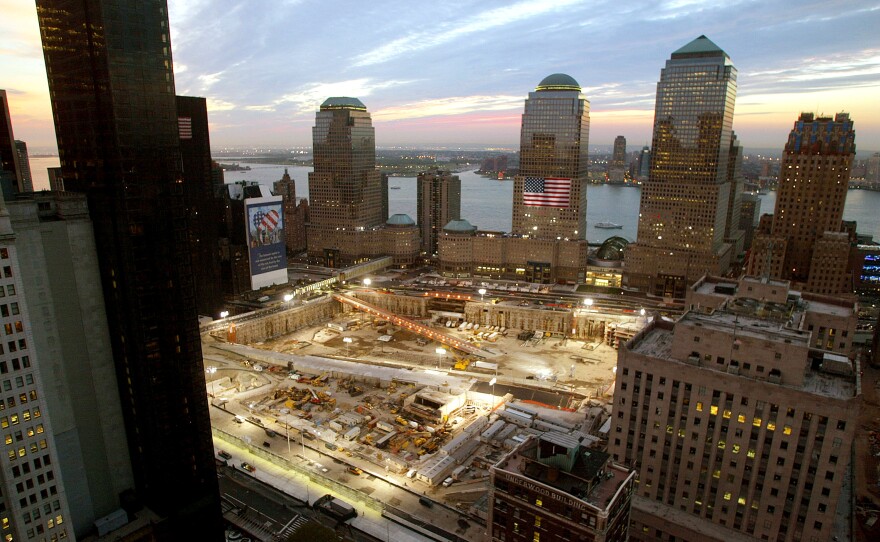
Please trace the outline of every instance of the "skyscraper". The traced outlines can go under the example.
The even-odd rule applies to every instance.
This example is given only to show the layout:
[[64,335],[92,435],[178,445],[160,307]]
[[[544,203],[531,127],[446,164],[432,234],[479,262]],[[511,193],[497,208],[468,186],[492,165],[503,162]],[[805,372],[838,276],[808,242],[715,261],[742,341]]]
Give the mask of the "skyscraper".
[[847,113],[838,113],[833,117],[817,117],[810,113],[802,113],[795,123],[784,148],[777,190],[776,204],[769,231],[762,231],[756,236],[753,254],[749,264],[749,273],[790,280],[813,292],[833,294],[852,292],[852,281],[847,272],[846,254],[849,250],[850,238],[844,232],[842,220],[851,166],[856,153],[854,125]]
[[20,180],[20,184],[21,192],[33,192],[33,187],[32,174],[29,161],[29,157],[26,142],[19,140],[15,140],[14,142],[19,161],[21,179]]
[[6,91],[0,88],[0,189],[2,189],[4,199],[11,200],[14,193],[24,191],[21,184],[22,174],[19,159],[19,154],[16,147]]
[[37,0],[37,7],[65,189],[86,193],[93,223],[117,378],[138,498],[166,520],[160,526],[160,537],[168,539],[221,539],[222,533],[217,485],[187,230],[187,213],[166,1],[136,2],[132,0]]
[[586,185],[588,174],[589,103],[576,80],[566,74],[552,74],[542,80],[533,92],[529,93],[522,118],[519,174],[514,178],[514,196],[512,216],[512,233],[540,239],[586,239]]
[[638,158],[636,175],[637,179],[644,182],[648,180],[650,175],[651,155],[650,147],[644,146],[641,151]]
[[310,222],[307,227],[309,257],[330,267],[337,267],[366,258],[370,252],[361,232],[382,225],[385,220],[382,209],[381,176],[375,165],[375,132],[365,105],[357,98],[333,97],[327,99],[316,114],[316,123],[313,129],[313,146],[314,170],[309,174]]
[[199,262],[193,269],[197,311],[200,315],[217,316],[222,308],[223,299],[220,289],[220,270],[218,254],[218,226],[221,199],[215,197],[206,99],[199,97],[177,96],[178,135],[182,160],[188,232],[191,253],[194,260]]
[[643,181],[637,241],[627,248],[623,280],[625,285],[657,296],[683,298],[687,285],[706,273],[724,274],[735,255],[730,244],[725,241],[730,199],[729,162],[737,72],[726,53],[703,35],[673,53],[661,73],[657,88],[650,174],[647,183]]
[[626,138],[622,135],[615,138],[613,147],[612,156],[608,166],[608,181],[616,183],[623,183],[626,169]]
[[419,173],[417,180],[417,221],[421,234],[421,250],[429,259],[438,253],[438,240],[444,227],[452,220],[460,220],[461,198],[461,182],[458,176],[453,175],[448,171],[438,169]]
[[120,495],[135,490],[119,394],[113,392],[116,376],[100,280],[98,258],[85,194],[39,191],[6,204],[15,234],[19,261],[25,272],[20,275],[25,299],[32,314],[41,315],[31,322],[32,340],[28,349],[37,353],[38,362],[31,362],[42,376],[45,390],[43,416],[51,419],[50,431],[54,438],[58,456],[54,467],[64,481],[71,516],[66,524],[79,537],[93,531],[95,521],[120,510]]
[[[24,294],[23,277],[28,273],[45,271],[28,268],[19,261],[19,249],[6,206],[0,198],[0,298],[0,324],[4,329],[4,339],[0,346],[0,381],[5,395],[0,401],[0,426],[5,438],[6,455],[3,459],[4,468],[0,470],[0,520],[5,541],[38,539],[55,540],[72,538],[70,511],[62,475],[50,411],[46,408],[48,395],[41,380],[43,375],[50,374],[33,348],[34,339],[29,307]],[[54,363],[47,359],[46,364]]]
[[674,323],[659,320],[620,348],[609,447],[615,461],[637,468],[639,476],[633,499],[631,541],[682,540],[721,542],[760,540],[787,541],[849,539],[847,513],[836,514],[839,504],[852,501],[846,487],[851,471],[851,450],[860,403],[856,364],[849,359],[857,318],[857,303],[813,294],[791,295],[788,282],[744,276],[740,281],[708,279],[695,283],[688,291],[687,306],[693,308]]

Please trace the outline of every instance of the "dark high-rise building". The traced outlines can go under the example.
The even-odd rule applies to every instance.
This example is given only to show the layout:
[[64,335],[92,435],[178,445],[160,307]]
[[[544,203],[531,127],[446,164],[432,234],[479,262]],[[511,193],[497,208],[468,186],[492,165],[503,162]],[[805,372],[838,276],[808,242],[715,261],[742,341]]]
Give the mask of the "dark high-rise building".
[[623,280],[625,285],[658,296],[683,299],[687,285],[707,273],[720,275],[727,271],[734,253],[727,240],[730,192],[729,165],[737,72],[726,53],[703,35],[671,54],[661,75],[657,88],[650,174],[642,189],[637,242],[628,246]]
[[833,117],[816,117],[811,113],[802,113],[796,122],[785,145],[781,164],[775,209],[769,231],[762,231],[756,238],[752,257],[749,263],[749,273],[790,280],[811,292],[833,294],[852,292],[852,276],[847,271],[846,257],[851,240],[843,225],[843,214],[850,172],[856,151],[853,122],[847,113],[839,113]]
[[220,273],[218,251],[218,225],[221,200],[214,197],[214,181],[210,145],[206,98],[177,96],[178,134],[182,159],[189,242],[192,258],[200,263],[193,267],[197,310],[200,315],[215,316],[219,314],[223,301],[220,289]]
[[638,158],[636,176],[639,181],[647,181],[650,173],[651,157],[651,152],[650,147],[644,146],[641,151]]
[[33,192],[33,187],[32,174],[29,161],[29,157],[26,142],[19,140],[15,140],[14,143],[18,156],[20,169],[20,186],[22,192]]
[[310,222],[307,228],[309,257],[330,267],[336,267],[367,258],[368,248],[359,236],[365,231],[383,224],[386,218],[383,214],[382,177],[375,165],[375,133],[369,113],[363,103],[356,98],[332,97],[324,102],[317,113],[313,136],[314,171],[309,174]]
[[438,169],[419,173],[417,180],[417,222],[419,226],[421,235],[421,250],[428,258],[432,257],[438,253],[438,240],[445,226],[452,220],[460,220],[461,198],[461,182],[458,176],[453,175],[448,171]]
[[0,89],[0,186],[4,200],[11,200],[15,193],[25,191],[22,187],[22,173],[15,141],[8,104],[7,95],[5,90]]
[[529,93],[522,118],[519,174],[514,178],[514,196],[512,218],[512,233],[539,239],[585,239],[587,198],[589,120],[589,103],[576,80],[566,74],[553,74],[542,80],[534,92]]
[[47,172],[49,184],[49,190],[54,191],[64,191],[64,187],[63,176],[61,167],[48,167]]
[[306,227],[309,217],[308,201],[304,198],[298,199],[296,195],[295,181],[285,168],[282,178],[273,184],[273,194],[283,196],[284,225],[286,248],[289,255],[298,254],[307,248]]
[[196,307],[187,223],[187,207],[166,1],[137,2],[132,0],[37,0],[37,6],[63,176],[66,190],[86,193],[93,224],[116,373],[138,498],[163,518],[158,537],[171,540],[220,540],[223,534]]
[[626,166],[626,141],[625,137],[621,135],[616,137],[614,141],[612,156],[608,166],[608,180],[611,182],[620,183],[624,181]]

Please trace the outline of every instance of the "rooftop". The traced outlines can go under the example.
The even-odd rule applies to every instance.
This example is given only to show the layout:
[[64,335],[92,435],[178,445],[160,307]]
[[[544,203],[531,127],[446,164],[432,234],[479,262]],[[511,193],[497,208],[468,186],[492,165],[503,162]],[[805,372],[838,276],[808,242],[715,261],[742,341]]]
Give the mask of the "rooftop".
[[722,56],[727,57],[727,54],[719,47],[704,35],[702,35],[672,53],[671,58],[675,59],[682,58],[694,58],[714,56]]
[[393,214],[387,221],[386,224],[390,226],[412,226],[416,225],[414,221],[408,214]]
[[320,105],[320,110],[328,110],[343,109],[365,111],[367,110],[366,106],[357,98],[347,97],[329,97]]
[[[610,462],[610,456],[605,452],[589,448],[567,438],[561,433],[549,432],[539,437],[532,437],[498,463],[496,468],[518,476],[522,476],[569,495],[601,510],[605,510],[611,503],[621,487],[634,472]],[[558,457],[538,458],[539,450],[564,448],[568,445],[575,445],[576,454],[570,471],[558,466]]]
[[536,88],[536,91],[575,91],[580,92],[581,88],[578,82],[568,74],[556,73],[548,76],[543,79]]

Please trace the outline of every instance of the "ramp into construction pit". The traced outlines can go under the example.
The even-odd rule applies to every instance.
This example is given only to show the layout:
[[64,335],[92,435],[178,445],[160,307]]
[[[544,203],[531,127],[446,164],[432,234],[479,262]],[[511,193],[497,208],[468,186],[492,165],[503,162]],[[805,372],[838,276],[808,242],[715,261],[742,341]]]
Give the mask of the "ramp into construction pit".
[[496,356],[497,354],[477,347],[468,342],[447,334],[415,321],[397,315],[391,312],[345,294],[333,294],[333,298],[337,301],[350,306],[358,310],[386,320],[397,326],[417,334],[428,339],[436,341],[446,346],[477,357],[488,358]]

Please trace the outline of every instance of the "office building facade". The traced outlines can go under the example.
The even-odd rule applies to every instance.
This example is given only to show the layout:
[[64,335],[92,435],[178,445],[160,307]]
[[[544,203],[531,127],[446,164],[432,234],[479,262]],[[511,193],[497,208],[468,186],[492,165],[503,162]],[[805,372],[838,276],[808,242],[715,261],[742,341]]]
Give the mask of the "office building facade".
[[19,245],[5,203],[0,202],[0,324],[5,330],[0,348],[0,382],[4,394],[0,402],[0,431],[4,436],[4,468],[0,470],[0,480],[3,486],[0,498],[0,521],[4,540],[51,539],[74,539],[69,508],[51,421],[51,413],[47,406],[47,394],[43,385],[43,376],[51,375],[34,348],[35,336],[22,278],[28,273],[43,271],[30,269],[21,263],[18,256]]
[[512,234],[541,239],[586,239],[586,225],[589,129],[589,103],[576,80],[566,74],[553,74],[543,79],[533,92],[529,93],[522,118],[519,173],[514,179]]
[[436,257],[438,250],[438,240],[442,233],[443,227],[451,221],[460,219],[461,201],[461,182],[458,176],[452,174],[448,171],[438,169],[420,173],[417,178],[417,222],[420,228],[421,242],[421,252],[428,258]]
[[706,277],[695,283],[687,294],[688,312],[676,322],[656,322],[620,348],[609,447],[614,460],[633,467],[640,472],[633,499],[632,541],[674,540],[712,541],[769,540],[785,541],[848,539],[846,525],[834,524],[847,477],[851,475],[851,448],[860,401],[856,380],[859,367],[849,360],[857,317],[855,301],[790,292],[788,282],[745,277],[739,281]]
[[612,183],[620,183],[624,182],[626,170],[626,138],[621,135],[616,137],[614,141],[611,159],[608,166],[607,180]]
[[93,225],[117,379],[138,498],[164,519],[158,527],[159,539],[220,539],[222,535],[219,498],[198,325],[188,229],[167,7],[165,1],[137,2],[129,0],[37,0],[37,6],[65,189],[86,193]]
[[[313,129],[313,147],[314,169],[309,175],[309,221],[306,228],[309,260],[334,268],[360,263],[385,254],[390,241],[395,249],[395,265],[407,267],[415,263],[419,253],[418,229],[409,217],[387,217],[387,181],[376,168],[375,151],[375,133],[369,112],[359,99],[346,97],[330,97],[320,106]],[[395,227],[386,232],[386,224]],[[403,245],[395,245],[395,241],[402,241]]]
[[217,316],[222,308],[223,301],[220,289],[219,240],[217,224],[219,220],[220,200],[215,197],[206,99],[199,97],[177,96],[178,135],[182,161],[187,224],[190,249],[193,260],[199,263],[193,267],[197,311],[200,315]]
[[781,164],[775,209],[768,227],[758,233],[748,270],[749,274],[762,275],[788,280],[811,292],[830,294],[851,293],[853,289],[853,279],[847,268],[847,254],[854,241],[844,230],[843,215],[851,167],[856,153],[854,124],[847,113],[839,113],[833,117],[818,117],[811,113],[802,113],[796,121],[785,145]]
[[611,462],[607,453],[591,448],[582,436],[580,440],[571,435],[551,431],[530,438],[517,447],[490,469],[489,512],[489,540],[496,542],[520,540],[537,541],[567,541],[624,542],[628,540],[631,498],[635,472]]
[[16,140],[14,142],[19,161],[19,166],[21,178],[20,185],[22,192],[33,192],[33,187],[32,173],[31,171],[26,141]]
[[41,316],[32,322],[33,333],[31,345],[39,357],[38,369],[46,388],[44,417],[48,413],[52,419],[51,430],[58,453],[55,467],[63,475],[70,511],[67,526],[80,538],[93,531],[95,521],[121,509],[120,495],[134,492],[134,482],[119,394],[106,392],[114,389],[116,377],[100,279],[97,252],[85,194],[40,191],[7,204],[16,239],[20,264],[28,271],[20,276],[30,312]]
[[661,74],[657,87],[650,173],[647,183],[643,180],[637,238],[627,249],[623,279],[624,285],[656,296],[683,299],[687,286],[706,273],[724,274],[735,255],[728,241],[731,191],[729,162],[732,142],[732,126],[737,72],[726,53],[703,35],[671,54]]
[[306,250],[307,245],[306,230],[306,224],[309,220],[309,211],[308,200],[304,198],[297,199],[295,181],[285,168],[282,178],[273,184],[273,194],[282,196],[285,228],[286,246],[289,257]]

